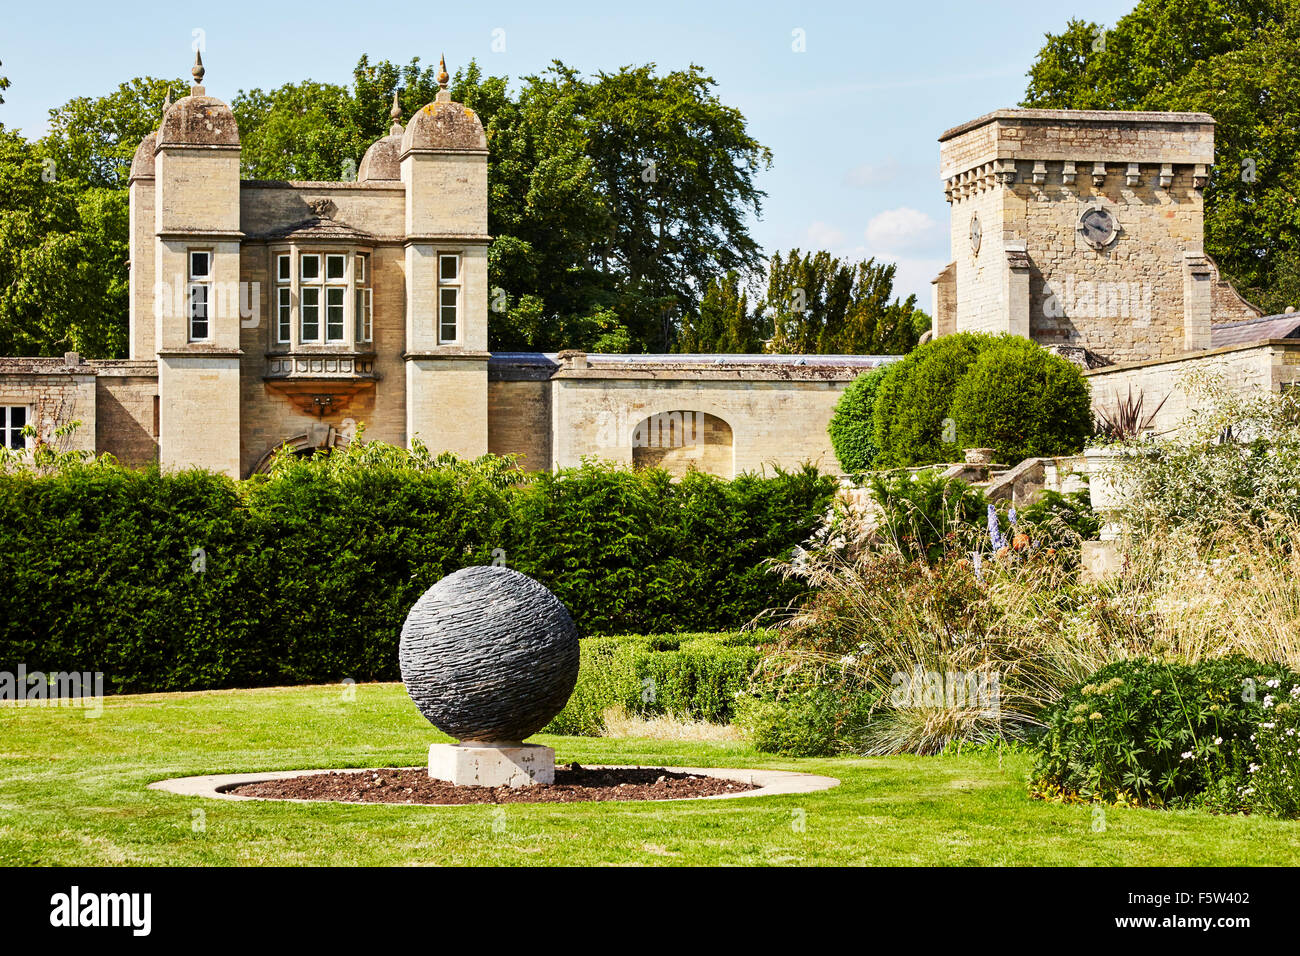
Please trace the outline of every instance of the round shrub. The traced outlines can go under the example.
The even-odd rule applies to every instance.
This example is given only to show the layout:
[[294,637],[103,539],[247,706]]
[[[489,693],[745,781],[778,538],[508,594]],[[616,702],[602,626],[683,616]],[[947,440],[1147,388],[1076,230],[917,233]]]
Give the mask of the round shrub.
[[959,446],[996,448],[998,461],[1015,464],[1027,458],[1079,453],[1093,426],[1089,388],[1080,370],[1070,362],[1039,347],[1027,348],[1006,341],[984,350],[969,367],[955,388],[950,407]]
[[1239,807],[1256,750],[1252,737],[1270,714],[1270,686],[1293,686],[1300,676],[1280,665],[1266,664],[1237,655],[1190,664],[1141,658],[1111,663],[1068,691],[1044,716],[1046,731],[1038,743],[1040,755],[1033,777],[1035,794],[1046,798],[1104,800],[1156,806],[1202,801],[1224,808]]
[[835,407],[828,426],[828,432],[836,455],[844,471],[851,473],[861,472],[870,468],[877,452],[873,432],[873,409],[878,388],[888,370],[888,366],[882,366],[856,378],[843,392]]
[[954,430],[945,427],[956,389],[968,370],[985,351],[997,346],[1025,350],[1039,348],[1026,338],[970,333],[958,333],[939,338],[916,348],[902,360],[889,366],[878,387],[873,410],[873,439],[878,450],[874,465],[878,467],[903,467],[958,460],[962,450]]

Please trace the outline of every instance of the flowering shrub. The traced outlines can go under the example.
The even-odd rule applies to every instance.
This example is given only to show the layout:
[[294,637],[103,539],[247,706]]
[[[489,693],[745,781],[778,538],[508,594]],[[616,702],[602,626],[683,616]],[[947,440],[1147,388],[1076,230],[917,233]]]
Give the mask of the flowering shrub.
[[1276,816],[1300,818],[1300,681],[1275,678],[1265,681],[1261,706],[1264,714],[1252,739],[1256,749],[1247,769],[1247,781],[1238,788],[1238,795],[1246,807]]
[[1139,537],[1155,529],[1182,525],[1217,527],[1246,524],[1263,527],[1279,519],[1300,520],[1300,485],[1293,477],[1300,472],[1300,396],[1293,392],[1240,394],[1227,387],[1220,375],[1200,373],[1187,376],[1179,383],[1191,410],[1172,432],[1152,440],[1112,446],[1130,453],[1119,456],[1117,482],[1128,490],[1123,519]]
[[[1265,664],[1238,655],[1188,664],[1145,657],[1108,664],[1069,691],[1045,715],[1046,732],[1038,742],[1040,758],[1032,779],[1035,796],[1065,800],[1092,799],[1150,806],[1199,803],[1226,810],[1249,809],[1261,797],[1259,784],[1251,795],[1245,780],[1264,781],[1258,735],[1277,709],[1266,689],[1300,684],[1300,675],[1281,666]],[[1295,776],[1294,736],[1284,734],[1290,747],[1271,734],[1264,739],[1269,749],[1267,778],[1270,795],[1276,791],[1279,778]],[[1279,760],[1288,748],[1292,755]]]
[[940,559],[945,552],[954,550],[954,543],[959,536],[968,535],[987,508],[994,509],[986,501],[982,492],[959,480],[942,478],[936,472],[924,472],[914,475],[903,472],[891,476],[873,475],[869,479],[872,496],[881,508],[879,532],[905,556],[924,559],[932,563]]

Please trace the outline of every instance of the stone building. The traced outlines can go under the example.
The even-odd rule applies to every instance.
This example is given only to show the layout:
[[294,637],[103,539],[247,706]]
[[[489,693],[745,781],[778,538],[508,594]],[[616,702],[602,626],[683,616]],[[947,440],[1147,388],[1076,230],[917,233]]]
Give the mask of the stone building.
[[475,112],[450,100],[444,66],[438,95],[403,127],[395,99],[390,133],[369,147],[352,182],[241,181],[239,130],[229,106],[206,92],[200,60],[188,96],[166,106],[159,128],[139,145],[130,173],[130,359],[0,359],[0,399],[8,443],[21,443],[20,426],[31,421],[44,438],[58,421],[81,420],[73,446],[116,455],[123,463],[206,468],[239,478],[265,467],[276,448],[306,451],[347,443],[363,425],[365,438],[405,445],[418,438],[436,452],[518,454],[528,470],[576,465],[588,455],[682,471],[692,465],[724,477],[774,464],[792,468],[805,460],[839,470],[825,430],[831,409],[847,382],[891,357],[819,356],[492,354],[487,349],[487,141]]
[[[519,454],[526,469],[566,468],[589,457],[725,475],[804,462],[839,471],[825,428],[843,387],[890,356],[493,354],[487,348],[487,141],[478,116],[450,99],[444,67],[438,95],[403,126],[395,100],[390,131],[366,150],[354,182],[241,181],[239,130],[229,106],[206,93],[200,61],[188,96],[166,106],[158,129],[140,143],[130,173],[130,359],[0,359],[0,442],[22,446],[24,424],[46,439],[57,423],[80,420],[72,446],[112,454],[125,464],[207,468],[239,478],[263,468],[282,446],[304,452],[346,444],[363,428],[366,438],[473,455]],[[1129,385],[1169,396],[1162,423],[1186,410],[1177,385],[1187,368],[1214,367],[1242,387],[1281,388],[1300,377],[1300,318],[1263,316],[1222,281],[1203,247],[1203,189],[1213,158],[1213,118],[1204,114],[999,110],[942,134],[939,158],[950,207],[953,261],[935,281],[935,335],[970,329],[1023,335],[1064,352],[1089,370],[1096,405],[1104,405]]]
[[952,261],[934,281],[935,334],[967,330],[1019,334],[1071,356],[1088,370],[1095,408],[1109,405],[1130,389],[1149,395],[1148,408],[1165,399],[1155,429],[1171,428],[1188,408],[1179,383],[1192,369],[1214,369],[1231,385],[1280,389],[1300,378],[1300,343],[1292,339],[1300,318],[1265,317],[1219,277],[1216,265],[1205,253],[1203,192],[1214,158],[1214,120],[1209,114],[1002,109],[955,127],[940,136],[941,177],[950,207]]

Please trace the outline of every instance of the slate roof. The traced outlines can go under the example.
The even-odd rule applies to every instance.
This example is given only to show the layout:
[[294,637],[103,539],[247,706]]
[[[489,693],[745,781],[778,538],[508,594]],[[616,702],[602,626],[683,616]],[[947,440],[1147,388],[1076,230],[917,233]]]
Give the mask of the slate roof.
[[1233,345],[1242,344],[1271,339],[1300,338],[1300,312],[1293,312],[1213,325],[1211,331],[1211,348]]

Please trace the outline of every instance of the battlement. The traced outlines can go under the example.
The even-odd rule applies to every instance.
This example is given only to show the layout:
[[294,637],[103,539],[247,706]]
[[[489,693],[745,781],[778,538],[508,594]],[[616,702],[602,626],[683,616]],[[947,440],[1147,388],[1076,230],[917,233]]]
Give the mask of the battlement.
[[1205,178],[1214,156],[1214,118],[1206,113],[1001,109],[948,130],[940,138],[940,173],[949,199],[962,198],[969,186],[985,181],[1013,185],[1020,182],[1044,183],[1053,171],[1068,185],[1088,176],[1095,181],[1116,173],[1123,174],[1129,186],[1164,177],[1171,180],[1179,167],[1189,167],[1193,177]]

